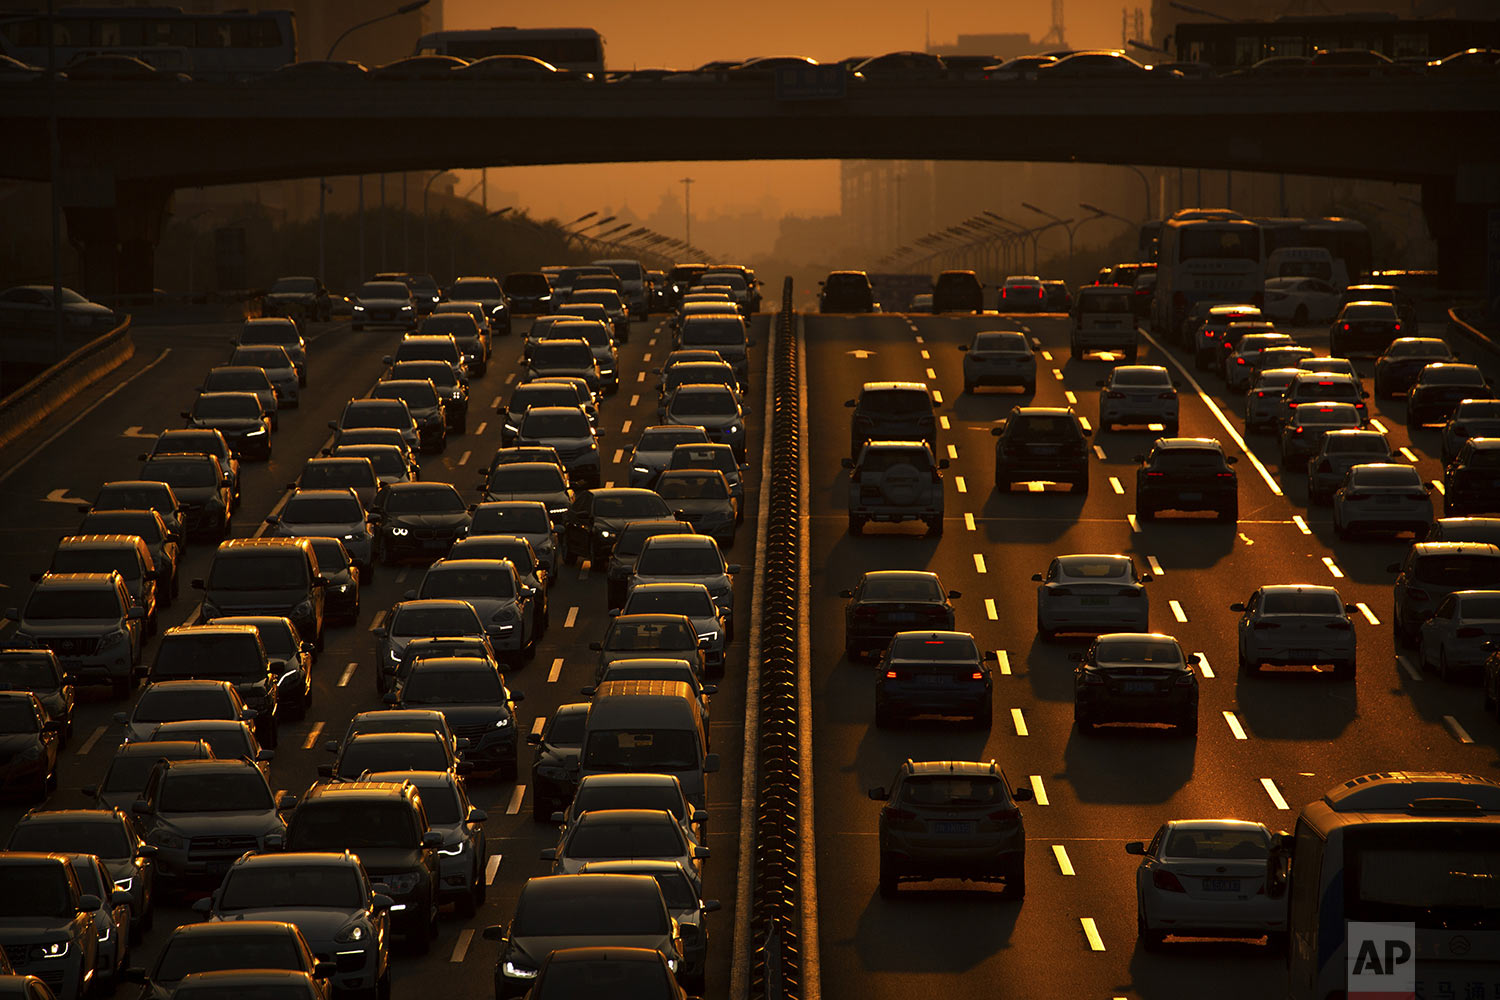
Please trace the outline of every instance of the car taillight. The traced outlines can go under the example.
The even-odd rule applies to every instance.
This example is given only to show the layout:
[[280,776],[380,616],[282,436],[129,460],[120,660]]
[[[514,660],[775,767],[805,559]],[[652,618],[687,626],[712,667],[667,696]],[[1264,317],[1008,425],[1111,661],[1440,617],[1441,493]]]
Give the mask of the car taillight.
[[1252,628],[1256,630],[1262,630],[1279,628],[1280,627],[1278,623],[1261,620],[1254,622]]
[[1165,473],[1159,472],[1147,472],[1146,477],[1148,479],[1158,479],[1165,478]]
[[885,675],[886,679],[899,679],[899,673],[894,670],[888,670]]
[[977,671],[973,671],[971,675],[970,679],[978,681],[979,680],[983,680],[984,676],[983,672]]
[[1113,390],[1112,390],[1107,393],[1107,398],[1114,399],[1121,399],[1125,398],[1125,393]]
[[1294,433],[1296,435],[1303,435],[1305,428],[1300,426],[1295,428]]
[[1020,813],[1016,806],[1011,806],[990,812],[987,816],[989,820],[1002,822],[1016,819]]
[[1348,323],[1342,323],[1342,329],[1346,331],[1351,330],[1351,325]]
[[1096,670],[1089,669],[1085,669],[1083,673],[1083,680],[1085,684],[1096,685],[1104,684],[1104,676]]
[[1206,330],[1202,332],[1204,336],[1209,339],[1213,339],[1216,335],[1214,331],[1210,330]]
[[1240,356],[1235,358],[1235,363],[1242,366],[1247,363],[1245,357]]
[[1185,889],[1173,872],[1157,869],[1152,872],[1152,881],[1155,888],[1165,891],[1185,893]]
[[916,816],[914,812],[900,808],[888,806],[884,808],[883,813],[888,820],[915,820]]
[[1221,479],[1230,479],[1234,478],[1234,473],[1226,471],[1216,472],[1216,478]]
[[1401,329],[1401,325],[1398,321],[1394,326],[1394,331],[1399,332]]
[[1481,636],[1485,634],[1482,628],[1475,626],[1466,626],[1458,629],[1456,633],[1457,637],[1464,638],[1472,638]]
[[1176,398],[1176,392],[1173,390],[1170,390],[1159,393],[1158,398],[1161,399],[1172,399]]

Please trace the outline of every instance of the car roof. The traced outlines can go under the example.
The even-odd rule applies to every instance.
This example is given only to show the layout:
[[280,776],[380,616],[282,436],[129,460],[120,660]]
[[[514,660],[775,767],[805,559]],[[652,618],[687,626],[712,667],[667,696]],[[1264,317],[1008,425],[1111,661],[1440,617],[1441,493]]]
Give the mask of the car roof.
[[915,761],[908,759],[902,768],[914,776],[957,774],[972,776],[1001,776],[998,764],[993,760],[986,762],[962,761]]
[[1488,543],[1437,541],[1439,542],[1419,542],[1412,545],[1412,553],[1420,556],[1431,555],[1480,555],[1500,558],[1500,546]]
[[864,383],[862,387],[862,392],[898,390],[919,391],[929,395],[929,388],[926,383],[911,381],[873,381]]
[[182,936],[200,937],[207,936],[225,936],[229,937],[253,933],[270,934],[268,933],[296,934],[296,927],[289,922],[268,920],[232,920],[234,921],[211,922],[178,925],[172,932],[172,939]]
[[1280,584],[1276,585],[1267,585],[1260,588],[1263,594],[1278,594],[1317,593],[1338,595],[1336,588],[1328,585],[1293,584]]
[[235,861],[235,867],[248,866],[281,866],[312,867],[339,864],[351,867],[360,866],[360,859],[348,850],[341,852],[302,852],[296,851],[261,853],[248,853]]
[[1069,407],[1041,406],[1029,406],[1016,406],[1011,409],[1010,416],[1075,416],[1074,411]]
[[939,576],[934,572],[922,570],[874,570],[863,573],[862,580],[867,581],[877,580],[920,579],[936,582]]
[[120,576],[115,570],[106,573],[46,573],[35,583],[35,587],[54,587],[72,589],[113,589],[115,580]]
[[[683,549],[714,548],[717,552],[718,546],[716,540],[707,535],[692,533],[679,533],[675,534],[653,535],[644,543],[652,548]],[[708,474],[718,470],[670,470],[666,475],[671,473]]]
[[389,781],[375,781],[361,779],[354,781],[316,784],[309,789],[304,797],[304,804],[315,799],[345,798],[352,799],[407,799],[413,790],[410,785]]
[[1164,450],[1207,450],[1222,451],[1222,447],[1219,441],[1213,438],[1189,437],[1160,437],[1154,443],[1154,447]]
[[163,638],[182,635],[210,636],[249,635],[259,636],[258,628],[246,621],[227,622],[222,619],[212,619],[209,623],[198,625],[181,625],[170,628],[163,634]]

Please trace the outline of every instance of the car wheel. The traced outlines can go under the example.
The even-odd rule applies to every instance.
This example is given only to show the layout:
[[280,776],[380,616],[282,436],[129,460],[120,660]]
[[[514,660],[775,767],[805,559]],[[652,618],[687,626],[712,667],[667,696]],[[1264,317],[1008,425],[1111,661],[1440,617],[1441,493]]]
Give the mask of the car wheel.
[[1114,421],[1101,418],[1099,424],[1099,429],[1101,434],[1112,431],[1115,425]]
[[895,868],[894,863],[883,854],[879,858],[879,892],[882,898],[892,899],[897,897],[899,889],[899,875]]
[[1023,383],[1023,389],[1026,394],[1034,395],[1036,391],[1036,382],[1034,380]]
[[1070,344],[1070,359],[1074,361],[1082,360],[1084,353],[1083,349],[1078,344]]
[[987,705],[974,715],[974,724],[976,728],[984,730],[991,729],[993,722],[993,705]]
[[126,677],[120,678],[112,678],[111,683],[111,689],[112,697],[116,700],[122,700],[126,698],[130,695],[132,684],[132,677],[128,675]]
[[533,796],[532,811],[533,821],[539,823],[545,823],[550,822],[550,818],[554,810],[551,802],[544,799],[539,796]]
[[1024,857],[1012,862],[1004,876],[1005,880],[1004,894],[1006,898],[1019,900],[1025,897],[1026,887]]
[[942,515],[936,515],[926,519],[928,537],[942,537],[944,530],[944,520]]
[[1139,520],[1149,522],[1155,520],[1156,513],[1156,509],[1152,507],[1138,504],[1138,514]]
[[1289,934],[1285,931],[1272,931],[1267,933],[1267,946],[1270,952],[1274,954],[1284,954],[1288,950],[1289,944]]
[[1233,523],[1238,521],[1238,505],[1237,502],[1232,505],[1218,510],[1218,520]]
[[1081,734],[1091,734],[1095,731],[1096,723],[1089,714],[1084,711],[1075,703],[1074,714],[1074,723]]
[[561,544],[561,553],[564,564],[569,566],[576,565],[577,561],[576,554],[572,551],[571,544],[565,534]]
[[1072,484],[1072,489],[1074,493],[1085,494],[1089,493],[1090,483],[1089,477],[1086,472],[1082,477],[1074,480]]
[[964,383],[963,394],[973,394],[975,390],[975,383],[966,380]]
[[1337,680],[1354,680],[1356,673],[1356,660],[1352,659],[1343,662],[1336,665],[1334,675]]
[[885,706],[877,704],[875,711],[875,725],[877,729],[889,729],[895,727],[895,718],[889,709]]
[[1260,664],[1258,660],[1251,660],[1241,651],[1238,657],[1238,662],[1240,673],[1254,675],[1259,673],[1260,668]]
[[461,435],[467,433],[467,421],[465,416],[465,418],[456,422],[453,428],[453,433]]
[[1451,679],[1450,666],[1446,651],[1446,649],[1440,649],[1437,667],[1437,674],[1440,679],[1447,681]]
[[1142,912],[1138,911],[1137,923],[1138,931],[1138,938],[1144,950],[1154,952],[1161,950],[1166,938],[1165,932],[1154,930],[1149,927]]
[[857,515],[850,513],[848,520],[848,534],[855,536],[859,536],[863,534],[865,525],[865,519]]
[[1190,714],[1184,716],[1178,724],[1177,728],[1180,734],[1189,738],[1196,738],[1199,730],[1199,719],[1196,709]]

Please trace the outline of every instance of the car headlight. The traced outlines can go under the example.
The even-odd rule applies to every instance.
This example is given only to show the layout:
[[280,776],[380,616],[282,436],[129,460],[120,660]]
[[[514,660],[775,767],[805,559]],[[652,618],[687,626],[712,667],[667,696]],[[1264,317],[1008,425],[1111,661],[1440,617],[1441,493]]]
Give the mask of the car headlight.
[[456,389],[450,391],[449,399],[458,400],[463,398],[462,390]]
[[354,312],[361,312],[365,311],[365,307],[360,304],[355,304],[352,308]]
[[441,856],[448,857],[456,857],[461,856],[466,853],[468,846],[467,841],[461,841],[452,848],[440,848],[437,853]]
[[185,839],[171,830],[159,829],[152,833],[150,839],[157,846],[169,849],[182,849],[185,845]]
[[100,944],[109,942],[112,933],[111,926],[107,924],[101,924],[98,935],[98,941]]
[[304,599],[293,608],[292,617],[305,617],[313,614],[313,602],[309,599]]
[[562,507],[548,508],[549,515],[556,516],[567,513],[569,507],[563,506]]
[[510,959],[506,959],[503,965],[503,974],[511,978],[532,979],[537,977],[539,973],[537,969],[529,968],[517,965]]
[[65,957],[69,951],[69,941],[60,941],[32,946],[30,950],[31,958],[36,960],[45,959],[59,959]]
[[652,471],[650,467],[644,466],[633,466],[631,471],[639,473],[648,474]]
[[678,968],[678,960],[675,958],[667,958],[667,964],[670,971],[675,974]]
[[713,630],[705,633],[698,633],[698,640],[701,642],[711,642],[717,640],[719,634],[717,630]]
[[350,943],[363,941],[370,934],[362,923],[354,923],[347,927],[336,936],[335,940],[339,943]]
[[601,528],[598,530],[598,534],[601,539],[607,539],[612,537],[612,532],[607,529]]
[[737,424],[732,424],[727,427],[725,431],[726,434],[734,435],[741,433],[742,427]]
[[402,653],[396,649],[393,648],[388,651],[390,660],[397,663],[401,660]]
[[134,881],[134,877],[128,877],[115,880],[114,885],[116,890],[128,892],[132,890]]
[[245,436],[247,437],[253,437],[264,436],[267,432],[264,427],[258,427],[248,431]]
[[336,588],[336,592],[340,594],[345,594],[351,591],[351,584],[341,584]]
[[509,623],[515,622],[519,616],[517,610],[512,606],[505,606],[496,611],[492,616],[491,622],[496,624]]
[[282,684],[300,675],[300,670],[293,669],[287,671],[280,676],[277,681],[278,685]]
[[512,718],[508,715],[497,720],[494,727],[496,729],[504,729],[509,728],[512,724]]
[[411,312],[413,308],[410,304],[406,305],[402,305],[400,311],[405,312]]
[[518,426],[508,422],[503,425],[505,430],[514,433],[518,433]]
[[415,890],[419,881],[419,874],[409,872],[383,876],[382,880],[394,894],[404,895]]
[[389,530],[391,535],[394,537],[404,537],[408,535],[409,531],[407,528],[398,526],[392,526]]

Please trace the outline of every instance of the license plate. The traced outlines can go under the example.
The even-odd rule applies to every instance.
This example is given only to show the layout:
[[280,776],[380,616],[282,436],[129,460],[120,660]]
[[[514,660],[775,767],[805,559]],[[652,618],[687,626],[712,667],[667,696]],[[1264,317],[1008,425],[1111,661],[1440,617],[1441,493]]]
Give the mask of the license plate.
[[1380,505],[1389,506],[1393,506],[1399,504],[1402,498],[1393,496],[1377,496],[1377,501]]
[[1095,597],[1083,597],[1081,603],[1085,606],[1107,606],[1110,599],[1106,596],[1097,596]]
[[918,675],[917,679],[919,683],[926,686],[943,687],[951,686],[955,682],[955,678],[947,674],[931,674],[927,675]]
[[1148,693],[1154,691],[1156,686],[1155,682],[1147,680],[1134,680],[1122,682],[1122,690],[1128,693]]
[[1204,882],[1204,889],[1208,891],[1221,892],[1241,892],[1241,880],[1225,878],[1206,878]]
[[970,821],[935,821],[933,825],[933,832],[943,834],[970,834],[974,832],[974,823]]
[[1181,499],[1185,500],[1194,501],[1201,500],[1203,495],[1201,492],[1185,492],[1181,494]]
[[1313,659],[1319,655],[1319,651],[1311,649],[1299,649],[1293,651],[1293,655],[1299,658],[1306,659]]
[[890,621],[894,623],[906,623],[916,621],[918,617],[917,614],[910,612],[899,612],[890,614]]
[[1054,446],[1034,446],[1030,449],[1034,455],[1049,456],[1057,453],[1058,448]]

